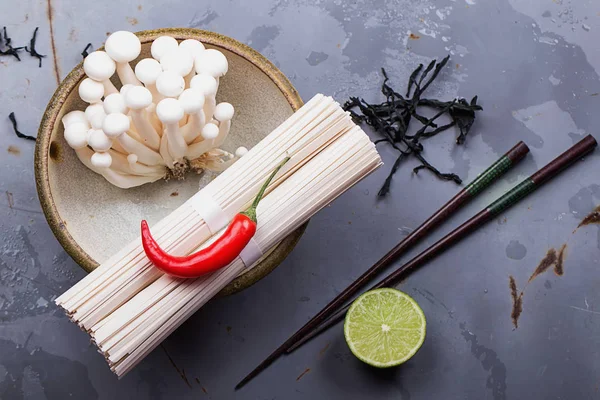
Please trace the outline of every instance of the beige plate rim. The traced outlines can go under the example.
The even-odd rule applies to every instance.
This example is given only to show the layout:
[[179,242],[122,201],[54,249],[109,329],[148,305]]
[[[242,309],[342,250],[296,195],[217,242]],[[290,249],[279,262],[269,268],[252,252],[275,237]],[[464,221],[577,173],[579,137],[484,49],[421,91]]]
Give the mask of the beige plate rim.
[[[67,253],[85,270],[89,272],[96,268],[98,264],[88,253],[84,251],[70,234],[61,218],[53,198],[50,186],[48,165],[51,136],[59,114],[67,98],[84,76],[83,62],[80,62],[59,85],[49,102],[41,121],[36,142],[34,166],[37,191],[43,212],[53,233]],[[141,31],[136,33],[142,43],[147,43],[163,35],[172,36],[179,40],[196,39],[204,43],[223,48],[240,56],[254,65],[269,77],[280,90],[294,111],[299,109],[303,103],[296,89],[280,70],[267,59],[252,48],[229,37],[213,32],[191,28],[165,28],[161,29]],[[224,288],[220,295],[233,294],[250,286],[268,274],[278,266],[292,250],[306,229],[307,222],[278,244],[274,250],[254,268],[241,275]]]

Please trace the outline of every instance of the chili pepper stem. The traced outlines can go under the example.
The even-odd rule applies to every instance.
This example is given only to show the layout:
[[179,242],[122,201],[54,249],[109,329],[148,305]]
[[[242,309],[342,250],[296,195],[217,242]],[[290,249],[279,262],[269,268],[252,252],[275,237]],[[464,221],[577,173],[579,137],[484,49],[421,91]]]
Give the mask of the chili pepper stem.
[[275,176],[287,161],[289,161],[290,157],[286,157],[275,169],[271,174],[267,180],[260,189],[251,206],[245,211],[240,213],[241,214],[245,215],[249,218],[254,222],[257,223],[257,217],[256,213],[257,207],[263,196],[267,188]]

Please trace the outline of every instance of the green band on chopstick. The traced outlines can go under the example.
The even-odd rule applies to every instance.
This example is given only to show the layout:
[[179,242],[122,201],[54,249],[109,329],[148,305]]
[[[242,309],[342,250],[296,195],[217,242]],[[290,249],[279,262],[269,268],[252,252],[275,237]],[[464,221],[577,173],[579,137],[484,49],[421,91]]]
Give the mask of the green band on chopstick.
[[490,205],[487,209],[492,215],[497,215],[530,193],[534,190],[536,186],[534,182],[529,178],[515,187]]
[[475,180],[466,186],[465,189],[471,196],[475,196],[487,187],[492,182],[511,168],[512,162],[507,156],[503,156],[497,161],[493,164],[487,169],[475,178]]

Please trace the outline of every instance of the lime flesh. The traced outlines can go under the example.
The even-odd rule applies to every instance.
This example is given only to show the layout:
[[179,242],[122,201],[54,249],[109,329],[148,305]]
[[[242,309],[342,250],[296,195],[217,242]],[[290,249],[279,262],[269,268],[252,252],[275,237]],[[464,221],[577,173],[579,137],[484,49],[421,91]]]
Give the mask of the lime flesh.
[[367,292],[356,299],[346,314],[344,332],[347,344],[354,355],[364,362],[374,367],[385,368],[399,365],[410,359],[419,349],[424,341],[426,333],[426,320],[423,312],[417,303],[408,295],[395,289],[383,288]]

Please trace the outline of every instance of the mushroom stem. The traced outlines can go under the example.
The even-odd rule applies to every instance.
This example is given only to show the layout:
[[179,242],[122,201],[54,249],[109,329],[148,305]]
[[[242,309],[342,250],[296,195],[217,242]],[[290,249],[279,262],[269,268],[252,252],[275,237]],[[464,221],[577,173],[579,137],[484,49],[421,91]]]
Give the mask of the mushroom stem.
[[105,96],[115,93],[119,93],[119,92],[114,85],[110,79],[107,79],[101,82],[104,86],[104,90]]
[[145,87],[150,91],[152,95],[153,103],[157,104],[158,102],[164,98],[164,96],[158,92],[155,82],[150,84],[146,84]]
[[150,121],[147,113],[145,109],[131,109],[130,114],[137,131],[143,140],[145,144],[153,150],[158,150],[160,146],[160,137]]
[[217,138],[213,140],[213,147],[219,147],[225,140],[230,130],[231,124],[231,120],[226,120],[219,123],[219,134]]
[[163,137],[168,137],[168,151],[172,156],[175,162],[181,162],[187,151],[187,144],[183,136],[180,131],[179,122],[184,117],[184,111],[178,99],[166,98],[159,103],[156,108],[157,115],[163,124],[164,128]]
[[118,136],[117,140],[121,145],[128,153],[137,155],[139,160],[144,164],[151,166],[158,165],[164,165],[164,162],[160,154],[147,147],[143,144],[133,139],[128,133],[124,133]]
[[167,135],[163,135],[161,139],[160,149],[159,150],[160,154],[168,168],[172,169],[175,163],[175,162],[168,150],[168,139]]
[[204,140],[199,142],[192,144],[188,146],[188,150],[186,156],[189,160],[193,160],[198,158],[205,153],[213,149],[212,140]]
[[205,102],[203,110],[205,117],[206,121],[211,121],[213,117],[214,112],[216,105],[216,99],[214,94],[206,94],[205,97]]
[[122,84],[129,84],[137,86],[142,86],[141,82],[137,78],[132,68],[128,62],[116,62],[116,71],[119,78]]
[[[111,149],[109,152],[113,161],[111,167],[118,172],[129,173],[134,175],[155,176],[165,176],[165,166],[148,166],[137,162],[138,157],[134,154],[127,156]],[[130,159],[135,162],[129,162]]]
[[205,125],[206,121],[203,110],[201,110],[195,113],[189,115],[189,122],[184,126],[181,129],[185,140],[188,145],[194,141],[201,133],[202,129]]

